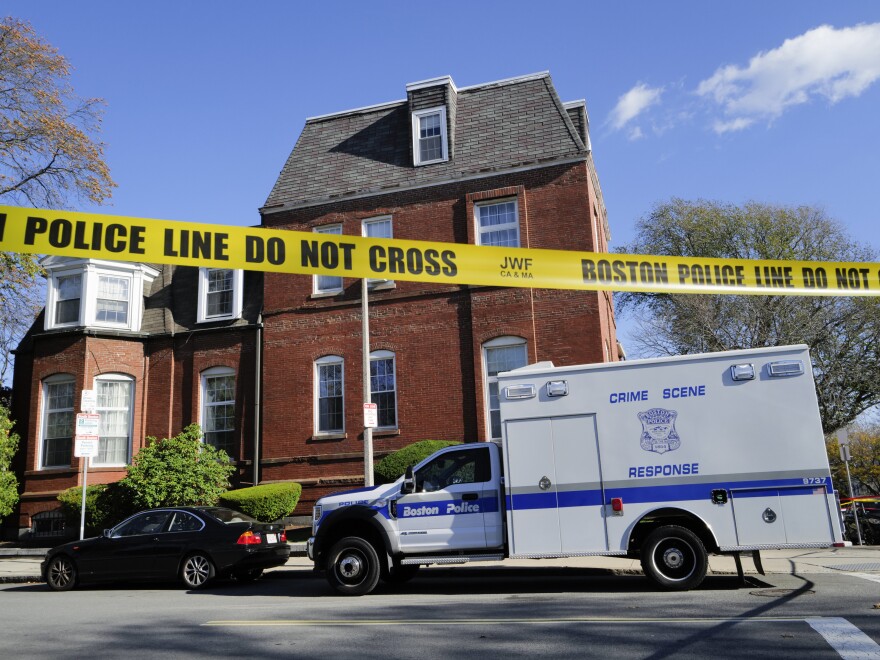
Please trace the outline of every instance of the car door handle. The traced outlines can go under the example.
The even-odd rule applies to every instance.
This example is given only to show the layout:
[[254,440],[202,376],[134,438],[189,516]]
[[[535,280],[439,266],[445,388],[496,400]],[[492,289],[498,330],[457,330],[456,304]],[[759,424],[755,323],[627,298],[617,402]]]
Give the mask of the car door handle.
[[473,501],[478,499],[480,494],[476,493],[466,493],[462,495],[462,500],[465,501]]

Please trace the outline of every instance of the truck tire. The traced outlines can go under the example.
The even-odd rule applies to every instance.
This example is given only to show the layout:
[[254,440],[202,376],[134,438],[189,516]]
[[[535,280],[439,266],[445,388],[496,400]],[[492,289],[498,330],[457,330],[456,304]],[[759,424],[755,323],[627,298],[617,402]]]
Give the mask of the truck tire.
[[708,557],[703,543],[694,533],[684,527],[668,525],[657,528],[649,534],[641,546],[640,557],[644,574],[665,590],[674,591],[683,591],[697,587],[704,579],[708,565]]
[[378,583],[380,575],[380,567],[378,555],[374,547],[365,539],[358,537],[346,537],[337,542],[331,549],[327,566],[328,583],[341,595],[359,596],[368,594],[373,591]]

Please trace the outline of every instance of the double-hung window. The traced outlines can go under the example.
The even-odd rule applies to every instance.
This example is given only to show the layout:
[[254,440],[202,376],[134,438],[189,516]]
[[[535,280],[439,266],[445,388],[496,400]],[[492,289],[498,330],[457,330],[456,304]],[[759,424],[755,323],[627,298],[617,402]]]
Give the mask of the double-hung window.
[[129,319],[130,284],[132,278],[100,274],[98,278],[98,286],[95,317],[96,322],[102,323],[128,325]]
[[486,407],[489,435],[490,439],[501,439],[501,427],[499,397],[499,386],[497,377],[499,373],[526,366],[527,362],[527,349],[525,340],[518,337],[499,337],[483,344],[483,351],[486,392]]
[[60,467],[71,467],[72,442],[74,433],[74,416],[75,382],[72,376],[60,375],[47,379],[43,387],[43,403],[41,467],[45,468]]
[[[343,287],[343,279],[341,276],[321,275],[314,275],[314,287],[313,291],[315,294],[338,293],[342,291]],[[314,228],[314,233],[334,235],[342,235],[342,224],[330,225]]]
[[224,451],[231,456],[236,456],[235,418],[235,373],[231,368],[219,367],[206,370],[202,375],[202,423],[204,435],[204,441],[208,444]]
[[58,275],[54,280],[55,307],[54,311],[55,325],[75,325],[81,323],[82,274],[72,274]]
[[97,403],[96,411],[100,416],[98,454],[92,461],[94,465],[123,466],[130,460],[132,422],[133,380],[126,376],[106,375],[97,378],[95,384]]
[[516,200],[505,200],[488,203],[475,204],[476,233],[477,243],[480,245],[506,247],[520,247],[518,207]]
[[316,375],[316,427],[317,433],[344,433],[344,362],[341,356],[326,356],[316,361],[315,365]]
[[415,165],[424,165],[448,160],[448,149],[446,119],[446,107],[438,107],[419,111],[412,112],[413,151]]
[[[371,238],[385,238],[389,239],[393,238],[393,229],[391,216],[369,219],[362,221],[362,235]],[[368,280],[370,285],[379,284],[392,284],[394,280],[386,279],[371,279]]]
[[371,402],[377,405],[378,421],[378,428],[394,428],[398,427],[397,420],[396,389],[395,358],[394,353],[387,351],[376,351],[371,354],[370,361],[370,378]]
[[199,270],[199,294],[197,320],[199,323],[222,320],[241,318],[243,299],[243,271],[236,269],[208,268],[204,267]]

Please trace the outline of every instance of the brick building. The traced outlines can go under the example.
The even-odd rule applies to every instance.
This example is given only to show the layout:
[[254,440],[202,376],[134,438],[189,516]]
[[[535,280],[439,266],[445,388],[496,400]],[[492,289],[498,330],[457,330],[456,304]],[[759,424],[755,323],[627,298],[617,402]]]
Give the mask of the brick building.
[[[167,437],[195,420],[206,428],[206,441],[225,447],[238,462],[237,484],[293,480],[304,484],[301,513],[322,493],[363,484],[362,358],[361,280],[134,264],[99,263],[54,259],[46,260],[49,282],[47,308],[16,354],[14,412],[24,444],[17,457],[23,488],[19,528],[45,529],[40,517],[56,507],[56,493],[79,482],[78,459],[71,457],[69,424],[82,389],[97,389],[100,408],[116,426],[102,420],[101,459],[90,470],[90,482],[116,480],[147,436]],[[592,156],[585,102],[561,103],[547,73],[460,88],[448,76],[407,85],[404,100],[308,119],[261,212],[262,226],[276,229],[513,247],[605,251],[610,233]],[[536,361],[570,364],[616,360],[618,352],[610,293],[417,283],[395,280],[393,259],[386,279],[369,281],[371,400],[378,405],[379,427],[373,434],[376,458],[423,438],[482,442],[500,436],[494,377],[498,372]]]

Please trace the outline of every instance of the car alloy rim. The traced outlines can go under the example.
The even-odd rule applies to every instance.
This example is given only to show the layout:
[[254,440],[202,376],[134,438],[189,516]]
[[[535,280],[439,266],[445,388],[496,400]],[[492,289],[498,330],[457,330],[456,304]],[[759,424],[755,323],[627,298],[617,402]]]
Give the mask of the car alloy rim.
[[654,558],[654,564],[665,578],[672,581],[683,581],[692,575],[696,567],[695,551],[683,538],[664,538],[658,543],[653,554]]
[[188,583],[195,585],[201,585],[206,581],[209,573],[208,564],[207,560],[203,557],[199,556],[195,556],[188,560],[185,569]]
[[68,562],[62,559],[60,559],[53,562],[50,571],[50,576],[52,583],[58,586],[66,586],[71,579],[71,567]]
[[338,565],[338,569],[340,576],[347,580],[351,581],[358,578],[362,571],[362,565],[360,557],[355,554],[348,554],[341,558]]

